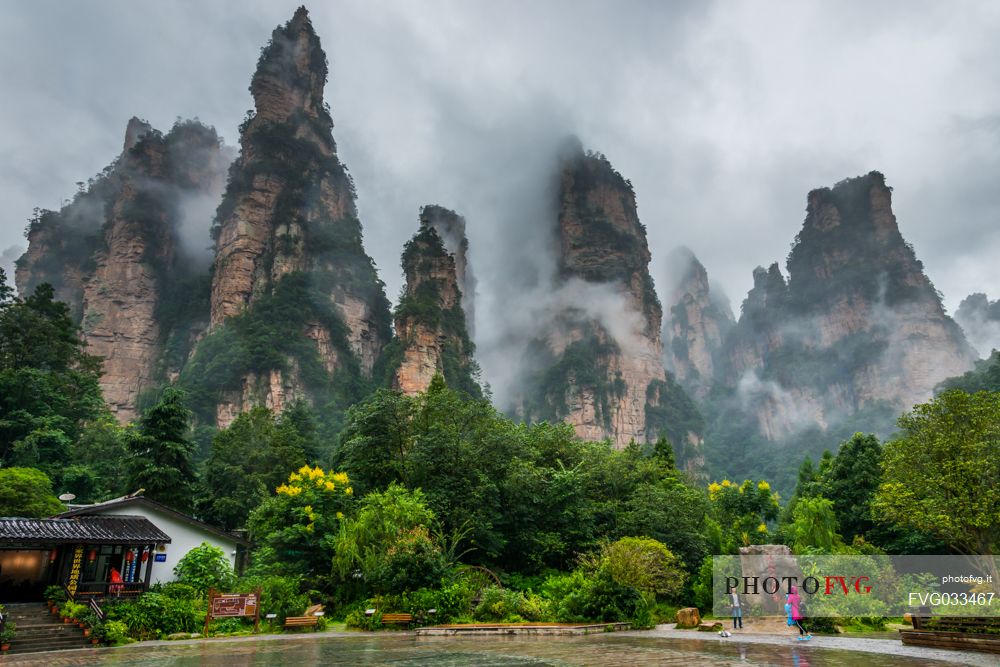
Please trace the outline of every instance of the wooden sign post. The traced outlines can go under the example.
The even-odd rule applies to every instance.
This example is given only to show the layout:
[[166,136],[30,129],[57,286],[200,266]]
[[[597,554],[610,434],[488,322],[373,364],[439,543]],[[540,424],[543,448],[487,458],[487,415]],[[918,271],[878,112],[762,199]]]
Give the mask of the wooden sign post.
[[260,604],[262,589],[258,588],[252,593],[241,594],[237,593],[233,594],[217,593],[213,587],[208,590],[208,603],[203,634],[207,635],[210,621],[217,618],[238,617],[254,617],[254,633],[259,632]]

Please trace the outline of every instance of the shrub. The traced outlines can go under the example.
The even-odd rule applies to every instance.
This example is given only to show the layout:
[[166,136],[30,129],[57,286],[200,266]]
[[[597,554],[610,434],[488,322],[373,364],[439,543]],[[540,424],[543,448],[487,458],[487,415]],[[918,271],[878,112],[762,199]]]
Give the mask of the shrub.
[[[471,603],[472,592],[460,582],[448,585],[440,589],[420,589],[395,595],[386,595],[376,596],[359,603],[348,611],[345,620],[348,626],[369,630],[381,628],[381,617],[383,613],[409,613],[413,615],[415,625],[453,622],[468,615]],[[375,615],[369,617],[365,615],[365,611],[371,608],[376,609]],[[436,610],[431,615],[430,610]]]
[[129,636],[136,639],[151,639],[180,632],[196,632],[204,622],[205,610],[193,600],[181,600],[169,597],[161,593],[150,592],[140,596],[137,600],[121,602],[108,606],[106,618],[110,621],[119,621],[123,623]]
[[60,614],[61,618],[78,619],[87,611],[87,607],[81,604],[76,603],[72,601],[67,601],[62,606],[60,610]]
[[199,597],[198,591],[191,585],[176,581],[152,587],[152,592],[159,592],[169,598],[177,600],[187,600],[192,601]]
[[65,589],[59,585],[49,585],[44,592],[44,598],[47,600],[53,601],[59,604],[65,602],[68,598]]
[[366,609],[371,607],[362,606],[352,609],[346,616],[345,621],[347,626],[364,630],[373,631],[382,627],[381,620],[382,612],[377,609],[372,616],[366,616]]
[[15,622],[7,621],[0,630],[0,644],[9,644],[14,638],[16,634],[16,626]]
[[277,614],[276,622],[283,623],[286,617],[300,615],[309,605],[309,596],[301,591],[301,577],[289,576],[267,576],[257,575],[242,577],[239,581],[237,588],[242,591],[247,592],[261,589],[261,616],[272,613]]
[[679,593],[684,583],[684,574],[681,569],[679,560],[665,545],[654,539],[643,537],[624,537],[612,543],[603,545],[600,554],[600,567],[606,570],[612,581],[620,585],[632,587],[652,597],[660,596],[667,597],[674,596]]
[[221,548],[204,543],[191,550],[182,558],[174,569],[174,573],[178,576],[180,582],[190,586],[199,593],[203,594],[210,588],[228,590],[235,582],[235,577],[229,560]]
[[586,621],[615,622],[631,621],[641,627],[651,624],[648,606],[639,590],[634,587],[615,582],[605,570],[590,576],[579,570],[569,574],[552,575],[543,585],[543,596],[550,601],[556,619],[563,622],[582,622]]
[[474,611],[474,618],[478,620],[511,622],[538,621],[550,618],[552,614],[552,607],[549,601],[541,596],[530,592],[526,593],[494,587],[488,587],[481,592],[480,602]]
[[249,633],[252,629],[252,622],[248,622],[246,618],[222,618],[211,623],[210,635],[223,635],[244,634]]
[[124,622],[118,621],[108,621],[103,624],[101,633],[103,641],[113,645],[119,645],[133,642],[134,641],[129,635],[129,631],[128,627]]

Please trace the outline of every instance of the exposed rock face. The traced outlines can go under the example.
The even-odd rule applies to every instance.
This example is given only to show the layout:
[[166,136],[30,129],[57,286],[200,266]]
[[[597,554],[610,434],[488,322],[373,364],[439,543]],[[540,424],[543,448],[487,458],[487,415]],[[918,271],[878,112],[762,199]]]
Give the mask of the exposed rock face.
[[426,205],[421,211],[420,217],[421,223],[434,229],[444,244],[445,248],[454,260],[457,284],[462,296],[462,305],[465,313],[466,327],[470,337],[474,337],[475,310],[474,312],[476,281],[469,260],[465,218],[446,208],[435,205]]
[[965,298],[960,304],[955,314],[955,319],[962,328],[969,341],[981,356],[988,356],[994,350],[1000,348],[1000,300],[990,301],[985,293],[974,293]]
[[[644,228],[639,221],[632,187],[601,154],[585,153],[578,144],[566,153],[560,180],[556,232],[558,255],[557,290],[566,307],[556,315],[547,335],[534,343],[532,367],[543,370],[530,380],[522,411],[528,419],[562,419],[572,424],[580,437],[587,439],[610,439],[619,448],[632,441],[645,442],[669,430],[668,425],[650,421],[647,414],[672,398],[662,360],[661,327],[662,311],[648,271],[650,256]],[[671,434],[676,446],[678,434]]]
[[669,258],[668,263],[676,277],[670,284],[667,315],[664,326],[665,358],[667,367],[684,387],[698,397],[704,397],[711,387],[724,337],[735,323],[728,301],[711,292],[706,270],[690,250],[679,247]]
[[936,291],[910,247],[902,237],[891,209],[891,192],[880,173],[873,173],[810,192],[806,220],[787,261],[789,276],[787,284],[777,265],[754,271],[754,286],[743,305],[742,315],[727,344],[722,378],[738,392],[747,409],[755,412],[760,432],[769,439],[779,439],[801,428],[819,425],[822,429],[861,410],[882,404],[895,414],[929,398],[936,383],[970,369],[975,357],[958,326],[946,315]]
[[[349,367],[367,378],[390,334],[388,303],[372,262],[364,251],[352,180],[338,158],[332,134],[333,122],[322,98],[327,76],[326,58],[304,7],[299,9],[288,23],[275,29],[267,47],[263,50],[250,86],[256,110],[241,128],[241,154],[231,169],[226,194],[218,211],[215,228],[216,254],[211,296],[211,322],[214,329],[252,309],[259,299],[272,294],[281,281],[291,276],[303,276],[313,304],[302,313],[301,335],[312,339],[320,356],[320,364],[330,372],[340,372]],[[218,409],[220,415],[237,413],[257,403],[276,405],[289,399],[276,396],[273,387],[304,387],[300,378],[273,379],[272,372],[299,374],[286,363],[283,368],[246,368],[238,394],[247,398],[236,402],[223,400]],[[298,398],[311,398],[297,388],[288,390]]]
[[[165,342],[173,335],[188,335],[193,324],[189,312],[173,307],[171,321],[162,323],[162,310],[195,267],[189,250],[181,245],[181,229],[201,229],[207,244],[210,218],[196,219],[197,207],[190,204],[204,198],[216,201],[221,194],[227,159],[215,131],[194,122],[180,122],[165,136],[135,117],[128,123],[122,156],[61,212],[44,211],[29,225],[29,250],[19,262],[18,285],[25,294],[42,282],[52,282],[57,288],[57,297],[65,299],[80,322],[90,353],[104,358],[101,382],[104,399],[122,423],[136,418],[136,399],[141,391],[164,379],[167,362],[163,355]],[[187,302],[197,302],[195,294],[181,294]],[[175,351],[190,347],[173,345]]]
[[[406,290],[395,313],[396,342],[401,358],[392,378],[392,387],[411,396],[426,391],[435,374],[441,374],[449,386],[479,397],[481,392],[475,378],[478,369],[472,360],[473,347],[467,332],[465,314],[462,308],[463,297],[458,274],[458,257],[449,250],[430,221],[429,206],[422,209],[420,230],[407,244],[401,259],[406,277]],[[432,216],[438,221],[447,218],[457,221],[463,220],[452,211],[434,206]],[[467,244],[463,236],[455,246],[464,255]],[[449,228],[454,231],[458,228],[453,223]]]

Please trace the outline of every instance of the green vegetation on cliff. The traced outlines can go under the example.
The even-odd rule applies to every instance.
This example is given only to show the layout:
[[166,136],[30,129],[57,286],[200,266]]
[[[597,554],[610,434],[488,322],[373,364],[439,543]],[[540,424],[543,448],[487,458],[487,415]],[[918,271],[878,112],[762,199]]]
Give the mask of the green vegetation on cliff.
[[[475,346],[469,336],[462,300],[461,288],[457,282],[454,259],[447,251],[441,238],[431,225],[422,224],[416,235],[405,244],[402,256],[402,266],[408,282],[401,294],[394,315],[397,326],[396,336],[383,352],[376,377],[384,377],[387,384],[391,384],[392,377],[402,362],[404,352],[418,328],[433,332],[442,343],[440,369],[448,386],[476,398],[483,397],[478,381],[480,370],[473,358]],[[449,292],[448,304],[444,298],[444,291]]]
[[537,340],[532,343],[528,353],[532,369],[537,369],[530,375],[526,384],[529,389],[523,400],[522,411],[524,419],[529,422],[540,421],[560,421],[572,411],[571,401],[577,400],[583,392],[592,392],[596,419],[607,429],[611,430],[611,403],[625,394],[626,389],[624,381],[620,375],[611,377],[608,365],[610,358],[619,352],[618,346],[595,323],[591,323],[583,337],[570,343],[557,358],[545,340]]
[[[294,273],[282,276],[271,293],[254,300],[253,307],[230,319],[209,334],[199,343],[192,358],[180,374],[179,385],[189,393],[189,404],[203,422],[213,422],[215,406],[227,391],[239,390],[244,378],[251,374],[261,377],[273,369],[289,372],[294,368],[315,398],[315,406],[322,407],[327,423],[336,424],[345,409],[364,395],[368,389],[357,358],[347,341],[347,330],[339,311],[311,274]],[[331,345],[337,352],[337,368],[330,374],[320,358],[315,341],[308,337],[305,330],[306,324],[316,324],[329,332]]]

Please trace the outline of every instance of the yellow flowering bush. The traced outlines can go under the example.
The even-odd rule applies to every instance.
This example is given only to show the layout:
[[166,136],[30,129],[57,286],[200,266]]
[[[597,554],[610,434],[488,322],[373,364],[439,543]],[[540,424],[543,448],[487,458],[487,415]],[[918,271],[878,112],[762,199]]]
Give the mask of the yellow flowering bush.
[[725,552],[734,553],[737,547],[752,544],[766,543],[771,537],[766,522],[776,520],[779,507],[777,493],[772,493],[769,483],[763,480],[756,482],[748,479],[739,484],[724,478],[721,482],[713,482],[708,485],[708,493],[713,516],[722,528]]
[[273,495],[252,512],[248,524],[252,539],[262,547],[259,558],[272,561],[267,565],[281,574],[301,574],[327,570],[332,553],[332,542],[353,502],[353,491],[347,473],[305,465],[289,474],[287,481],[276,487]]

